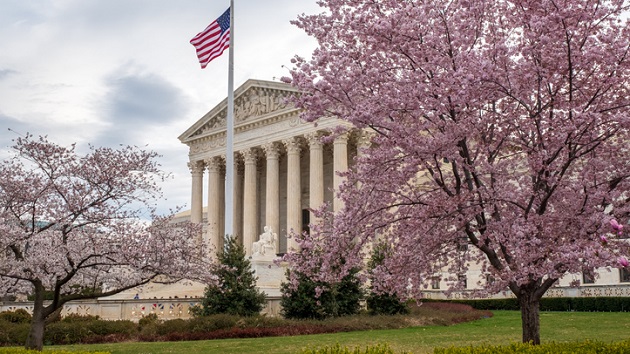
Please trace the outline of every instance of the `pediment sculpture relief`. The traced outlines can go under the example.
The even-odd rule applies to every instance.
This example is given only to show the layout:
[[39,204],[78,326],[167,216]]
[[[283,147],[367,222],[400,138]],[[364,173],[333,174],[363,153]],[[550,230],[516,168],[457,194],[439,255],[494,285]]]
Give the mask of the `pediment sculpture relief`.
[[[245,122],[253,118],[284,109],[287,105],[286,100],[292,93],[274,90],[267,90],[259,88],[252,88],[236,99],[235,102],[234,113],[235,123]],[[200,135],[205,133],[211,131],[226,127],[227,110],[225,108],[213,117],[192,135]]]
[[286,98],[288,97],[287,93],[276,91],[267,91],[260,89],[253,89],[248,91],[235,102],[235,121],[238,122],[245,121],[249,118],[260,116],[269,113],[286,108]]

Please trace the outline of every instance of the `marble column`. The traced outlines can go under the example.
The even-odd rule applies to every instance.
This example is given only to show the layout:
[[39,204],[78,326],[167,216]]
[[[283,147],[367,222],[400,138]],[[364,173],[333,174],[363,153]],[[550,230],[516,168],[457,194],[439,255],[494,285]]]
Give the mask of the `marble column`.
[[[279,157],[280,153],[279,146],[275,143],[269,143],[263,146],[266,156],[266,188],[265,225],[270,227],[275,234],[279,233],[280,223],[280,211],[279,188]],[[276,253],[278,253],[280,249],[276,248]],[[278,247],[280,242],[275,242]]]
[[338,172],[343,172],[347,171],[348,167],[348,138],[347,134],[342,134],[335,138],[333,146],[334,146],[333,169],[334,169],[333,186],[335,189],[335,196],[333,200],[333,211],[336,212],[340,211],[344,205],[342,200],[337,196],[337,192],[340,185],[345,181],[345,177],[338,176]]
[[[310,157],[309,176],[309,207],[312,209],[316,209],[324,204],[324,170],[323,145],[320,139],[320,133],[312,133],[307,135],[307,137],[309,144]],[[313,224],[319,222],[311,211],[310,216],[310,223]]]
[[240,154],[235,154],[234,161],[234,189],[233,222],[233,226],[234,236],[242,245],[243,237],[243,174],[244,170],[242,158],[241,159]]
[[192,184],[191,207],[191,223],[201,223],[203,216],[203,181],[204,165],[202,161],[195,161],[188,164],[192,177]]
[[[293,233],[301,233],[302,228],[301,211],[301,184],[300,153],[301,150],[300,141],[295,137],[283,141],[287,151],[287,235]],[[294,238],[287,239],[287,252],[298,251],[298,246]]]
[[244,185],[243,192],[244,196],[243,201],[243,243],[246,254],[248,257],[252,255],[252,244],[256,241],[258,234],[257,223],[258,225],[257,200],[257,150],[250,148],[242,152],[244,160]]
[[221,249],[222,245],[220,233],[221,231],[221,213],[220,209],[224,206],[220,204],[223,199],[224,189],[222,188],[223,184],[221,180],[221,159],[218,157],[213,157],[205,161],[208,171],[208,192],[207,223],[207,241],[210,248],[210,252],[212,256],[216,255],[216,252]]

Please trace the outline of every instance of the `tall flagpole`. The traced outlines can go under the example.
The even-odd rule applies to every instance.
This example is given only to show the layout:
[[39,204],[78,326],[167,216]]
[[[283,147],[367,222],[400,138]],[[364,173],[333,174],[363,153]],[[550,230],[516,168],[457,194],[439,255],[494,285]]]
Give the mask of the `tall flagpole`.
[[226,136],[227,134],[226,147],[226,170],[225,193],[225,235],[233,235],[233,201],[234,197],[233,193],[234,177],[234,153],[233,149],[234,131],[234,78],[234,45],[235,41],[234,24],[234,0],[230,0],[230,33],[229,56],[228,81],[228,96],[227,119]]

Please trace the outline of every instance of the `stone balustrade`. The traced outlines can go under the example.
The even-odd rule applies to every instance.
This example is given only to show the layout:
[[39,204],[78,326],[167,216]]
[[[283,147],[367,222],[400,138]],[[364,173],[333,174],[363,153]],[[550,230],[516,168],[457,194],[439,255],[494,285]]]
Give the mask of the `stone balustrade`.
[[[64,317],[72,314],[98,316],[102,319],[107,320],[130,320],[136,322],[141,318],[150,314],[156,314],[158,318],[163,320],[180,319],[187,319],[191,317],[190,308],[201,303],[201,299],[197,298],[186,298],[184,299],[143,299],[121,300],[107,300],[103,299],[76,301],[66,304],[61,314]],[[33,306],[33,302],[0,302],[0,311],[13,311],[19,309],[24,309],[32,314]],[[280,297],[268,297],[266,305],[262,313],[271,316],[279,316],[280,301]]]

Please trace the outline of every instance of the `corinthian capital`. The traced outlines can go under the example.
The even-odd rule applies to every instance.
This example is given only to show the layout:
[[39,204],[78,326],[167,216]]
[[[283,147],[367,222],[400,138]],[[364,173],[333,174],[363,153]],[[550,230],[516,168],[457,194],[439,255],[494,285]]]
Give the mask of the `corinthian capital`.
[[283,140],[283,144],[284,144],[288,153],[300,153],[301,149],[301,143],[300,139],[296,137],[294,137],[287,139]]
[[280,154],[280,148],[279,144],[275,142],[271,142],[264,145],[262,147],[266,155],[268,160],[271,159],[278,159]]
[[222,164],[222,160],[220,157],[216,156],[205,160],[205,163],[207,168],[209,172],[220,172],[221,170]]
[[192,175],[202,175],[204,170],[204,162],[202,161],[192,161],[187,164],[190,171]]

